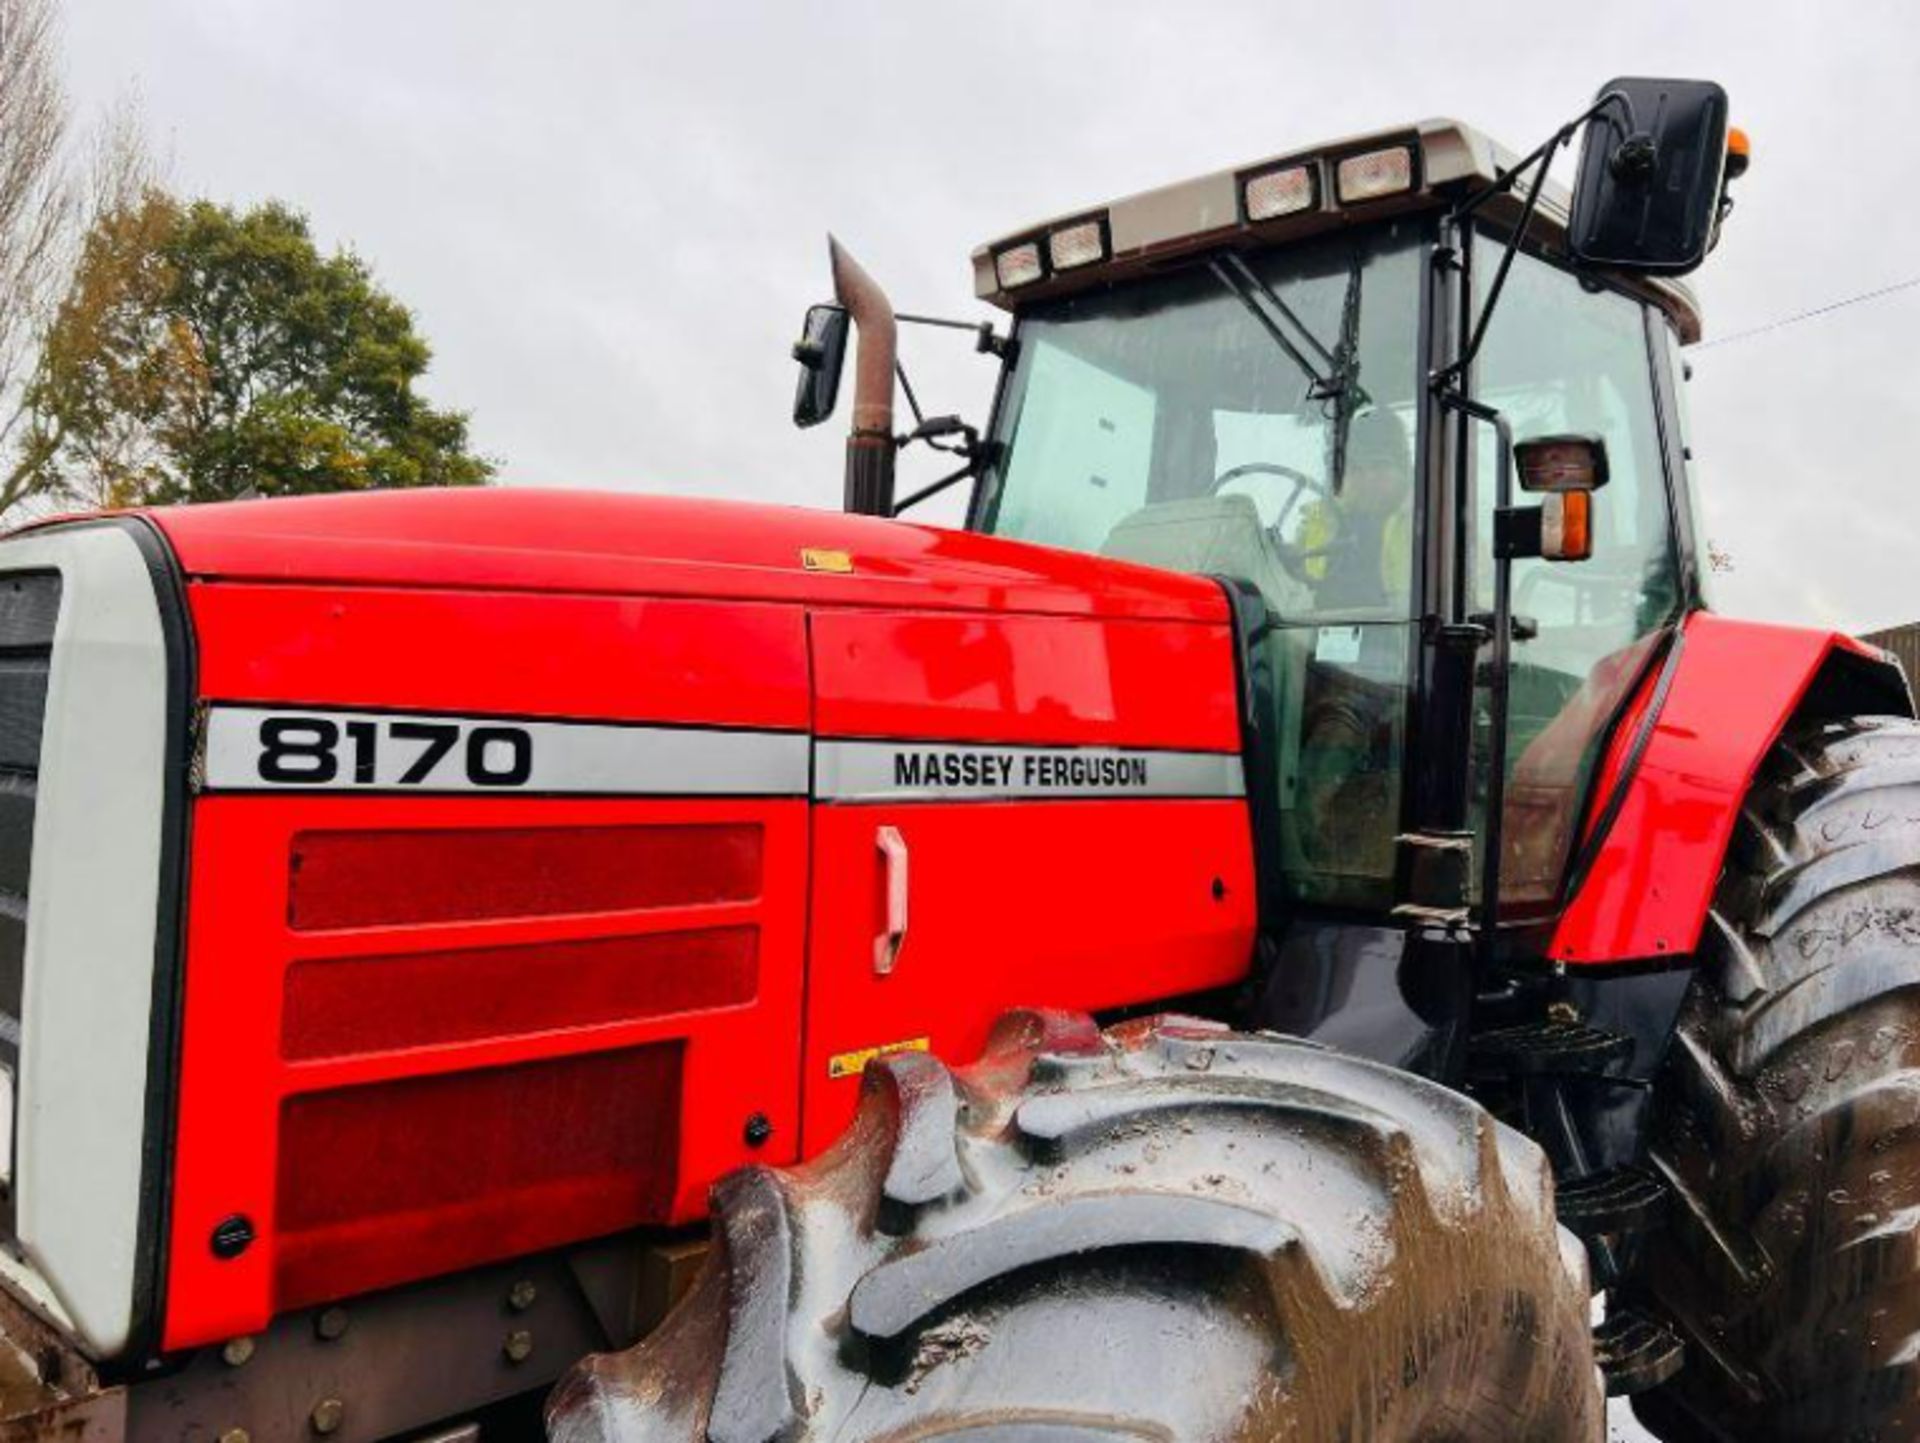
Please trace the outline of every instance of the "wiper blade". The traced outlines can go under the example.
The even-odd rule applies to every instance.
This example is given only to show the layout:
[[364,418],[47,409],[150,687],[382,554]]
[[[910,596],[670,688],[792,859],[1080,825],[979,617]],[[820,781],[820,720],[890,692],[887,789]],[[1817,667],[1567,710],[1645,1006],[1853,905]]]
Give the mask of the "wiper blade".
[[1330,441],[1329,470],[1337,490],[1344,481],[1347,445],[1353,417],[1372,400],[1359,384],[1359,328],[1362,302],[1363,258],[1357,250],[1351,258],[1349,275],[1342,299],[1341,336],[1333,364],[1335,384],[1332,392],[1334,428]]

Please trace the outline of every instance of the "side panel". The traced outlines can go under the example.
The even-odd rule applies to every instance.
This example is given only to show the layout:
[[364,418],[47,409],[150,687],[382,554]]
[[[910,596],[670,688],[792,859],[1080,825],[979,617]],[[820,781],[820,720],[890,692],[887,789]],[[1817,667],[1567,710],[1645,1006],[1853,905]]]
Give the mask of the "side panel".
[[[1669,692],[1618,813],[1584,884],[1565,910],[1550,944],[1548,956],[1573,965],[1596,965],[1682,957],[1696,949],[1738,812],[1758,767],[1826,664],[1839,657],[1877,661],[1878,655],[1840,634],[1730,620],[1698,612],[1686,622],[1684,646]],[[1655,680],[1649,676],[1618,728],[1597,789],[1596,814],[1615,790],[1649,704]]]
[[1050,618],[815,612],[811,626],[816,672],[818,733],[826,737],[932,737],[952,740],[1238,751],[1231,635],[1226,627]]
[[[846,1124],[856,1102],[860,1064],[872,1049],[915,1044],[955,1059],[976,1053],[999,1013],[1018,1005],[1106,1009],[1232,984],[1247,975],[1257,913],[1251,843],[1233,702],[1234,666],[1227,628],[1060,620],[816,613],[811,624],[820,694],[803,1101],[805,1150],[818,1150]],[[890,958],[881,947],[890,928],[904,919],[905,935]]]
[[[709,1183],[744,1161],[791,1161],[798,1138],[795,1090],[806,841],[804,799],[683,801],[215,795],[197,804],[167,1340],[170,1349],[253,1331],[279,1311],[630,1227],[699,1217]],[[257,1239],[238,1256],[222,1258],[211,1239],[230,1218],[247,1218]],[[756,1151],[745,1139],[755,1113],[772,1124],[772,1140]]]
[[201,688],[207,699],[283,702],[796,729],[807,726],[807,679],[801,613],[791,606],[555,594],[200,583],[191,588],[191,606],[202,644]]
[[[1229,985],[1247,975],[1254,931],[1254,886],[1244,803],[1236,800],[1158,801],[1099,800],[907,805],[824,805],[816,809],[813,843],[819,863],[814,886],[807,1005],[804,1146],[811,1153],[828,1144],[851,1118],[857,1098],[859,1065],[871,1049],[914,1043],[955,1061],[979,1053],[992,1021],[1008,1008],[1025,1005],[1100,1010]],[[890,973],[876,970],[875,947],[887,927],[887,861],[877,842],[882,828],[894,828],[905,847],[910,878],[909,926]]]
[[196,584],[191,595],[202,650],[203,754],[198,761],[165,1345],[172,1350],[255,1331],[286,1310],[637,1226],[695,1219],[711,1181],[740,1163],[796,1158],[807,843],[806,620],[797,608],[584,597]]

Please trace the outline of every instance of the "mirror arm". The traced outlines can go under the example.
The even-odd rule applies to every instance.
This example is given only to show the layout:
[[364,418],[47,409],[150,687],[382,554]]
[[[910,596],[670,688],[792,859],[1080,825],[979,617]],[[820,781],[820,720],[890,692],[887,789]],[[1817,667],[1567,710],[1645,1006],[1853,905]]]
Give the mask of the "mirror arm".
[[977,476],[983,468],[986,458],[984,450],[977,450],[967,455],[964,465],[897,502],[892,508],[891,515],[898,516],[911,507],[947,490],[962,481]]
[[1621,91],[1609,90],[1596,99],[1592,106],[1559,129],[1533,151],[1449,212],[1449,219],[1457,224],[1494,196],[1511,191],[1529,165],[1538,165],[1519,220],[1508,241],[1488,294],[1462,355],[1434,375],[1431,384],[1440,389],[1461,380],[1477,355],[1515,257],[1528,232],[1554,158],[1560,148],[1570,143],[1579,128],[1615,104],[1626,111],[1626,125],[1630,132],[1633,122],[1631,100]]
[[975,351],[982,354],[990,354],[1005,362],[1011,354],[1011,339],[998,335],[991,322],[972,322],[916,314],[896,313],[895,319],[902,323],[973,332],[976,338]]
[[1433,384],[1438,388],[1461,381],[1479,352],[1514,259],[1526,236],[1546,182],[1554,152],[1571,138],[1579,122],[1575,122],[1560,130],[1536,155],[1538,166],[1520,217],[1507,242],[1493,280],[1465,348],[1453,362],[1435,374]]
[[894,369],[900,386],[914,420],[917,429],[925,424],[925,418],[903,364],[896,357]]
[[1449,219],[1457,222],[1466,218],[1492,197],[1510,191],[1529,165],[1545,156],[1550,160],[1552,154],[1568,142],[1579,128],[1609,106],[1617,104],[1626,111],[1626,127],[1631,132],[1634,117],[1630,98],[1620,91],[1610,90],[1600,95],[1587,110],[1567,123],[1533,151],[1502,172],[1499,178],[1487,184],[1464,200],[1449,213]]

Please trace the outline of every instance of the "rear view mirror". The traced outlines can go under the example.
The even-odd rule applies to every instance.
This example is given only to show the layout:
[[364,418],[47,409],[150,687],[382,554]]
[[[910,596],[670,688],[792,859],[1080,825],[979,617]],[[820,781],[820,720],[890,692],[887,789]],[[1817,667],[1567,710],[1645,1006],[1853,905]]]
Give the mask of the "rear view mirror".
[[806,315],[802,338],[793,346],[792,355],[800,368],[793,410],[794,423],[801,428],[811,427],[828,418],[834,410],[844,361],[849,323],[849,313],[840,306],[824,304],[810,307]]
[[1651,273],[1682,274],[1701,264],[1713,238],[1722,190],[1727,148],[1728,103],[1725,91],[1714,82],[1623,78],[1603,88],[1596,111],[1586,125],[1569,226],[1569,249],[1582,263]]

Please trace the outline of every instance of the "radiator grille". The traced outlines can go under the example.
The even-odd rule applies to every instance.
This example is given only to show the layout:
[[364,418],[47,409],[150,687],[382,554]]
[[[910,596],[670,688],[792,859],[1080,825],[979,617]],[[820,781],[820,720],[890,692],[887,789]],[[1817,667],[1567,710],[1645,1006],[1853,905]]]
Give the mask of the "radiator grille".
[[757,984],[758,928],[739,926],[474,949],[299,961],[288,971],[282,1031],[282,1054],[291,1059],[323,1058],[518,1035],[745,1004],[753,1000]]
[[34,816],[53,636],[60,600],[60,577],[53,573],[24,573],[0,577],[0,1053],[11,1070],[17,1061]]
[[678,1041],[544,1060],[506,1068],[394,1080],[286,1100],[281,1122],[277,1215],[276,1303],[287,1308],[651,1222],[667,1220],[678,1152],[682,1047]]
[[304,832],[294,839],[289,924],[299,931],[430,924],[537,916],[553,916],[748,901],[758,896],[762,869],[762,829],[752,824],[602,827],[451,829]]
[[16,573],[0,577],[0,1083],[0,1127],[0,1228],[13,1229],[17,1091],[28,905],[38,780],[54,631],[59,609],[61,584],[58,573]]

